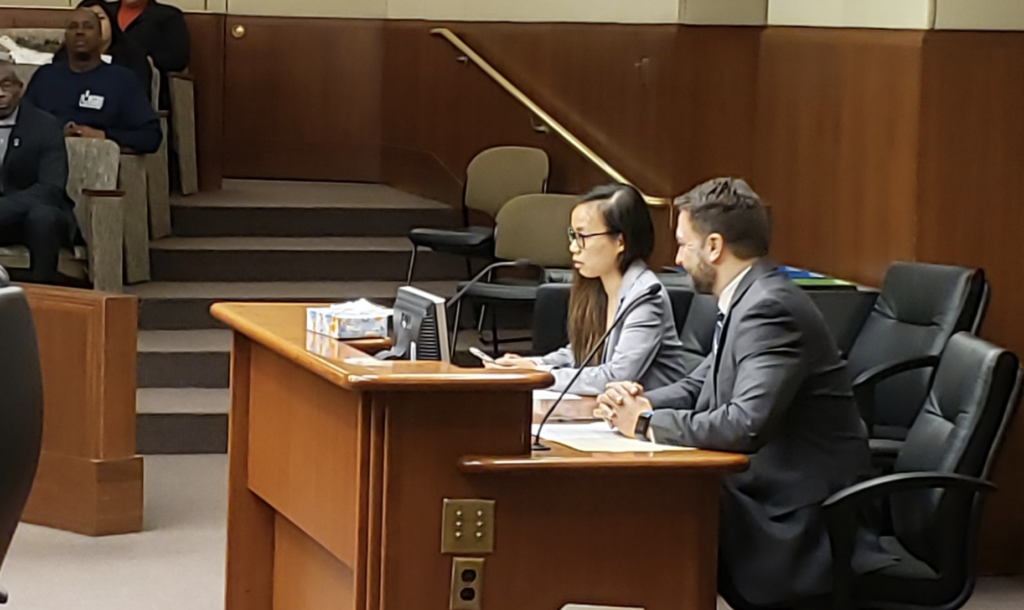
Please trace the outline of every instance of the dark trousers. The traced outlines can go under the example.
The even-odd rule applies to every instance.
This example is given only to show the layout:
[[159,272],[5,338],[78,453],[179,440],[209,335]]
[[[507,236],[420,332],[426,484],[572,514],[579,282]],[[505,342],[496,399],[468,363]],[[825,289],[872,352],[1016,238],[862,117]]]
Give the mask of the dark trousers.
[[60,277],[57,270],[61,247],[67,246],[70,232],[70,212],[64,209],[42,203],[0,197],[0,245],[25,245],[30,253],[30,274],[32,282],[52,284],[59,283]]

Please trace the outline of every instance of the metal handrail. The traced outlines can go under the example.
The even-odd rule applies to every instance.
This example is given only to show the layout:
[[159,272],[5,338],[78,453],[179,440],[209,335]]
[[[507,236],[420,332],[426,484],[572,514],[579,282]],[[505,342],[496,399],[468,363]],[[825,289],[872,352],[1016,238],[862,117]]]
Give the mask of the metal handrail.
[[[452,31],[447,28],[436,28],[431,30],[431,34],[443,37],[515,99],[524,106],[545,125],[556,133],[586,159],[595,165],[615,181],[636,186],[543,109],[500,73]],[[663,197],[657,197],[641,193],[648,205],[659,207],[671,205],[671,200]]]

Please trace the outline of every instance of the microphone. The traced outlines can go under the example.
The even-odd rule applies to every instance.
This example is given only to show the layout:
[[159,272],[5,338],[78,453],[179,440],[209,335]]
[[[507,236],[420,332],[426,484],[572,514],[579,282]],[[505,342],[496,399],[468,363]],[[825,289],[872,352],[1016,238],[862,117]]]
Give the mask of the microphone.
[[598,350],[602,348],[612,332],[625,318],[635,308],[642,303],[659,294],[662,288],[662,284],[658,283],[651,286],[639,297],[618,313],[601,339],[597,342],[583,361],[583,365],[577,371],[548,410],[538,426],[531,449],[537,451],[547,451],[551,448],[542,444],[540,435],[544,426],[557,408],[565,396],[584,371],[587,363],[591,362]]
[[489,265],[482,270],[467,283],[445,304],[448,309],[459,302],[471,288],[481,281],[487,274],[497,269],[510,267],[523,268],[536,265],[528,259],[523,258],[512,261],[500,261]]

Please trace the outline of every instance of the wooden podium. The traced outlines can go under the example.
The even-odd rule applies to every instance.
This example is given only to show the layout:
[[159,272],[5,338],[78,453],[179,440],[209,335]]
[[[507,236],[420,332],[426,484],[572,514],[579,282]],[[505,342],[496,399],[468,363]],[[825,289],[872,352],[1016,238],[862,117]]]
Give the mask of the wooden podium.
[[562,448],[530,454],[531,391],[552,382],[547,373],[491,371],[424,362],[377,363],[366,354],[383,346],[376,342],[345,343],[305,333],[304,304],[217,304],[212,314],[235,330],[232,354],[226,609],[231,610],[449,610],[455,555],[441,553],[444,499],[494,500],[493,552],[485,554],[478,608],[485,610],[558,610],[570,603],[664,610],[711,610],[715,607],[719,488],[723,475],[747,467],[744,456],[700,451],[641,454],[585,454]]

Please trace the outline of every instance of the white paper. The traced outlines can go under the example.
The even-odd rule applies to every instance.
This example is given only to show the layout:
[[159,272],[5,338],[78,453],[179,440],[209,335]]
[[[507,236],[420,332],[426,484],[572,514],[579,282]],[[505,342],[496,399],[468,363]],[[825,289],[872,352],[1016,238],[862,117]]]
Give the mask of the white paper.
[[[533,401],[552,401],[557,400],[561,392],[560,391],[542,390],[533,390]],[[570,393],[567,393],[562,400],[565,401],[582,400],[582,396]]]
[[[584,424],[567,423],[546,424],[541,435],[542,439],[556,442],[581,452],[598,453],[643,453],[692,450],[692,448],[657,444],[625,437],[609,427],[605,421]],[[538,425],[534,424],[532,432],[536,435]]]
[[15,64],[24,65],[44,65],[52,63],[53,53],[42,52],[20,46],[7,35],[0,37],[0,47],[6,50]]

